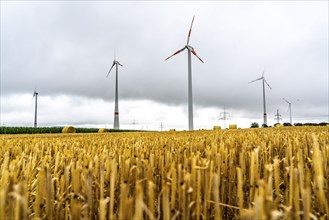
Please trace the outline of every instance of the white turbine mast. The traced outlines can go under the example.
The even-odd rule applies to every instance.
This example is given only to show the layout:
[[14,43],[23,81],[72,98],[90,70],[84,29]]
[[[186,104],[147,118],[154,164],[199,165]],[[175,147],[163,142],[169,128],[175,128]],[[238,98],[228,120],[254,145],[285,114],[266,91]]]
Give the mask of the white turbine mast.
[[35,109],[34,124],[34,128],[37,128],[37,98],[39,93],[37,92],[36,87],[33,94],[33,99],[35,96]]
[[118,64],[119,66],[123,66],[123,65],[119,63],[116,59],[115,54],[114,56],[114,60],[112,65],[106,77],[108,77],[110,73],[114,66],[116,67],[116,71],[115,88],[115,102],[114,119],[114,124],[113,128],[116,129],[120,129],[119,120],[119,116],[118,99]]
[[249,82],[249,84],[259,80],[262,80],[263,90],[263,124],[267,126],[267,119],[266,106],[265,89],[265,84],[271,89],[272,89],[271,87],[266,80],[264,76],[265,70],[265,68],[262,75],[260,78],[259,78]]
[[187,44],[181,49],[177,51],[173,54],[165,59],[166,60],[178,54],[186,49],[187,49],[188,53],[188,126],[189,130],[193,130],[193,106],[192,87],[192,76],[191,57],[191,53],[197,57],[202,63],[204,63],[202,59],[198,56],[193,47],[189,45],[190,38],[192,27],[194,20],[195,16],[193,16],[192,22],[189,30],[187,40]]
[[290,102],[284,98],[282,98],[287,104],[288,102],[289,107],[290,121],[291,126],[292,124],[292,118],[291,105],[296,102],[300,100],[298,99],[294,100],[296,101]]

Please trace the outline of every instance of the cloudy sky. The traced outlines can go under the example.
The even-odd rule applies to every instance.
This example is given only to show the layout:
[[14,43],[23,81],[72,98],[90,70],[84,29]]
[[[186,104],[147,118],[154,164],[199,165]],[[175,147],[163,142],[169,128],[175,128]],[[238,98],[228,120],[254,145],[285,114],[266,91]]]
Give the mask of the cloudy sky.
[[33,126],[34,116],[34,101],[31,97],[36,86],[38,93],[38,126],[73,125],[79,127],[113,127],[115,74],[105,77],[114,60],[114,50],[117,58],[124,66],[119,69],[119,96],[120,128],[159,130],[161,122],[166,130],[173,128],[180,130],[187,129],[187,52],[185,51],[166,61],[164,59],[185,45],[193,14],[195,18],[190,43],[204,62],[192,57],[194,113],[194,129],[211,128],[215,125],[224,126],[224,121],[220,119],[225,108],[231,117],[225,124],[236,124],[240,127],[249,127],[252,122],[262,123],[263,108],[262,101],[262,85],[261,80],[248,85],[248,82],[260,77],[265,68],[265,78],[273,89],[266,88],[268,125],[274,124],[276,112],[278,108],[284,123],[289,121],[288,104],[283,101],[282,96],[290,101],[300,100],[292,105],[293,122],[327,122],[329,117],[328,97],[328,1],[190,1],[67,1],[1,1],[1,125],[10,126]]

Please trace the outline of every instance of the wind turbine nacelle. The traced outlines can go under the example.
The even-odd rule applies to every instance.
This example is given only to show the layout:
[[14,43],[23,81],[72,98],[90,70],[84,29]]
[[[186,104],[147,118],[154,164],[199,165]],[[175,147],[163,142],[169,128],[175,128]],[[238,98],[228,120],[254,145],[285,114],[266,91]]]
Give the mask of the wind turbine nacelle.
[[186,48],[191,51],[195,50],[194,49],[192,46],[188,45],[186,45]]

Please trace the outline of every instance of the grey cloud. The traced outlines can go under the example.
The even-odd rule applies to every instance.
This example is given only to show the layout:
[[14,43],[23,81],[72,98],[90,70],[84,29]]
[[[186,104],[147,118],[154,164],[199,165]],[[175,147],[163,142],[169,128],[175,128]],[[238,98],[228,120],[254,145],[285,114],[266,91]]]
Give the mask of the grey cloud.
[[307,5],[297,2],[284,3],[258,2],[234,2],[230,4],[223,2],[121,2],[53,2],[2,2],[1,17],[1,88],[2,96],[20,93],[32,93],[35,86],[45,95],[67,94],[113,101],[114,97],[114,73],[108,78],[104,78],[112,63],[115,49],[118,60],[125,66],[119,69],[119,94],[121,100],[151,100],[172,105],[184,105],[187,101],[187,56],[185,51],[167,61],[163,59],[185,45],[188,30],[192,16],[196,14],[191,39],[191,44],[205,61],[204,65],[193,57],[193,84],[194,100],[196,105],[222,108],[227,107],[250,116],[261,114],[262,109],[261,82],[247,83],[252,80],[258,78],[266,66],[266,78],[274,90],[266,90],[268,110],[272,112],[285,107],[280,97],[295,97],[303,100],[297,113],[303,115],[304,106],[320,107],[315,114],[327,114],[328,101],[328,19],[327,2],[316,2]]

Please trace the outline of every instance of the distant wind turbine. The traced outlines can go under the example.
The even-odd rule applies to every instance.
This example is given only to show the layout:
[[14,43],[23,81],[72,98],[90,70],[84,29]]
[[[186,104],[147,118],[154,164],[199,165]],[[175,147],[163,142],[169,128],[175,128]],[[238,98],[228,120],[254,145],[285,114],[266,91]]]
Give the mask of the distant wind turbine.
[[266,125],[267,125],[267,119],[266,106],[265,91],[265,82],[269,88],[272,89],[265,79],[264,75],[265,71],[264,69],[262,76],[263,77],[261,77],[250,82],[249,83],[249,84],[259,80],[262,80],[263,90],[263,109],[264,113],[263,118],[263,124]]
[[37,100],[38,92],[36,91],[36,87],[33,94],[33,99],[35,96],[35,111],[34,124],[35,129],[37,126]]
[[188,124],[189,130],[193,130],[193,106],[192,87],[192,77],[191,58],[191,53],[197,57],[202,63],[204,63],[202,59],[198,56],[193,47],[189,45],[190,38],[192,27],[194,21],[194,17],[196,16],[193,16],[192,22],[190,27],[187,39],[187,44],[181,49],[177,51],[173,54],[165,59],[166,60],[178,54],[186,49],[187,49],[188,53]]
[[300,101],[298,99],[292,102],[290,102],[284,98],[281,98],[286,102],[287,102],[289,106],[290,118],[290,123],[292,126],[292,117],[291,108],[291,104],[296,103],[294,102]]
[[114,129],[120,129],[119,121],[119,117],[118,100],[118,65],[123,66],[123,65],[118,62],[114,56],[114,60],[112,65],[106,77],[108,77],[113,67],[116,66],[116,76],[115,93],[115,103],[114,120]]

